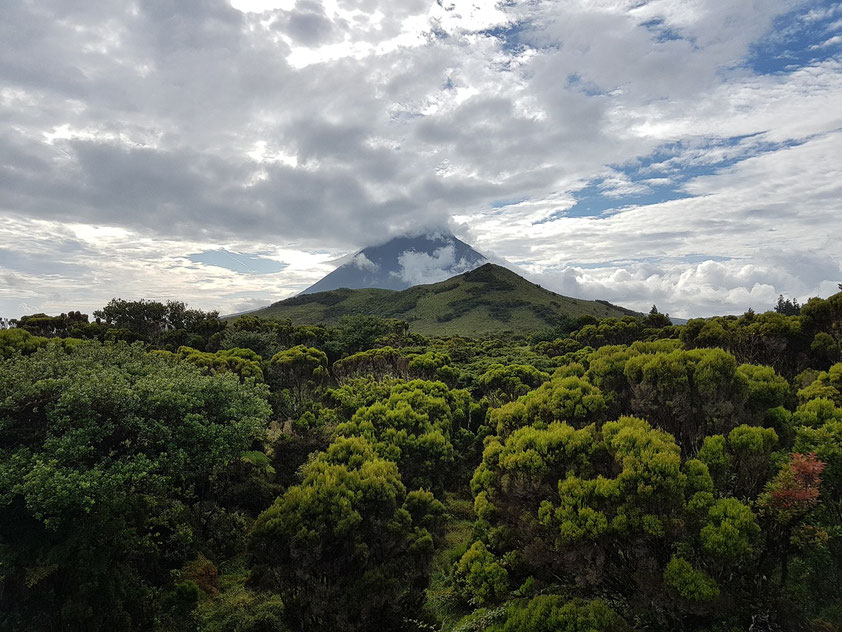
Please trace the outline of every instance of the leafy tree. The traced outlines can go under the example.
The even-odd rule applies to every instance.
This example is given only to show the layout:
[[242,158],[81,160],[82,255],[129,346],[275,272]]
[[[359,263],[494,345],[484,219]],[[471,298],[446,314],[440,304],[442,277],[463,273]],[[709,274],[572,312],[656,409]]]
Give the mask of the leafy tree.
[[350,378],[359,377],[371,377],[376,379],[407,378],[409,361],[400,351],[390,347],[384,347],[358,352],[339,360],[333,364],[333,372],[337,379],[341,383]]
[[590,383],[585,377],[567,376],[553,379],[514,401],[490,411],[489,421],[499,434],[504,436],[521,427],[540,422],[547,424],[554,421],[564,421],[577,426],[585,425],[603,419],[606,409],[606,404],[601,391]]
[[668,314],[664,314],[660,313],[655,305],[653,305],[650,311],[643,321],[643,325],[648,328],[659,329],[671,326],[672,322]]
[[328,378],[326,354],[320,350],[302,345],[298,345],[274,355],[269,362],[269,379],[277,395],[275,402],[280,412],[290,417],[301,415],[313,394]]
[[801,314],[807,328],[817,332],[824,332],[835,342],[838,354],[842,354],[842,291],[826,299],[812,298],[802,307]]
[[[166,341],[172,349],[187,343],[203,347],[213,334],[223,330],[227,323],[218,319],[218,312],[204,312],[200,310],[188,309],[183,302],[169,301],[165,304],[160,302],[145,300],[131,301],[115,298],[102,308],[93,312],[96,319],[104,321],[111,329],[131,331],[140,340],[155,343]],[[126,341],[125,335],[118,338]]]
[[728,436],[729,454],[729,461],[734,474],[733,493],[740,497],[755,497],[772,473],[772,464],[771,457],[772,451],[777,445],[779,440],[775,429],[744,425],[740,425],[732,430]]
[[[498,551],[515,550],[527,557],[529,573],[548,582],[560,575],[586,584],[607,581],[609,576],[622,577],[630,588],[629,567],[651,555],[644,543],[662,536],[672,521],[682,514],[687,476],[682,471],[678,448],[670,435],[650,428],[642,419],[623,418],[604,425],[600,433],[593,425],[578,429],[566,424],[553,423],[543,430],[528,426],[516,430],[504,440],[494,438],[489,441],[471,484],[476,497],[475,508],[479,520],[478,529]],[[598,570],[594,567],[594,559],[600,559]]]
[[394,463],[377,458],[374,449],[359,438],[340,440],[325,453],[304,467],[302,483],[291,488],[258,518],[252,533],[250,548],[254,563],[253,582],[279,593],[284,601],[289,621],[299,629],[340,629],[345,630],[400,629],[403,619],[418,608],[434,547],[434,535],[439,532],[445,508],[427,492],[407,492]]
[[681,339],[689,349],[718,347],[733,354],[739,362],[772,366],[778,373],[790,377],[809,366],[809,327],[804,328],[804,318],[771,312],[755,315],[752,311],[739,318],[729,317],[690,320],[680,334]]
[[[375,347],[377,340],[393,332],[398,321],[391,321],[373,316],[362,315],[342,316],[333,332],[331,340],[327,350],[332,359],[341,356],[353,354]],[[404,328],[401,324],[397,328],[403,332]]]
[[772,552],[777,554],[780,563],[781,583],[786,584],[788,577],[790,559],[799,540],[792,536],[817,506],[821,491],[822,473],[826,465],[812,454],[808,455],[793,453],[788,463],[783,466],[773,481],[768,484],[758,503],[761,509],[773,522],[769,529],[769,534],[774,538]]
[[730,430],[739,421],[746,395],[747,383],[738,372],[734,356],[718,349],[691,350],[666,353],[643,354],[630,358],[626,363],[624,374],[631,388],[631,411],[647,419],[655,425],[673,434],[682,446],[692,454],[700,447],[705,436],[718,432]]
[[483,374],[478,378],[477,382],[483,393],[490,401],[492,406],[499,406],[514,400],[549,380],[549,374],[538,370],[531,365],[515,364],[506,365],[500,364],[494,364]]
[[445,353],[430,351],[424,353],[410,354],[408,357],[408,371],[413,378],[429,380],[440,380],[446,383],[450,386],[454,386],[459,378],[459,372],[450,366],[452,361],[449,355]]
[[47,337],[34,336],[24,329],[14,328],[8,329],[0,330],[0,359],[7,358],[19,353],[26,355],[33,353],[38,349],[47,345],[48,341]]
[[626,413],[631,410],[631,389],[625,374],[625,367],[630,358],[643,354],[666,353],[676,351],[682,348],[681,342],[677,340],[661,340],[653,342],[634,342],[631,346],[621,345],[615,345],[605,346],[590,352],[585,359],[588,369],[585,375],[591,383],[600,389],[606,402],[608,416]]
[[480,605],[502,601],[508,593],[508,574],[506,570],[486,548],[482,542],[475,542],[467,552],[459,560],[454,570],[454,578],[457,586],[465,599],[475,604]]
[[715,580],[703,571],[696,569],[687,561],[679,557],[673,557],[664,569],[664,583],[682,598],[692,602],[707,602],[719,597],[720,591]]
[[263,374],[260,356],[250,349],[227,349],[218,351],[214,353],[202,352],[189,347],[180,347],[175,355],[179,359],[199,367],[209,373],[231,372],[237,375],[242,379],[252,378],[258,381],[263,381]]
[[366,438],[381,457],[397,462],[404,480],[411,486],[441,489],[452,475],[455,457],[452,439],[456,425],[463,425],[472,408],[466,392],[451,391],[442,383],[416,380],[408,383],[398,383],[393,386],[388,398],[357,410],[351,420],[337,426],[336,432],[341,436],[358,436]]
[[[0,364],[0,564],[4,568],[0,598],[0,624],[22,629],[149,630],[156,616],[185,616],[196,598],[190,587],[173,585],[171,572],[213,542],[235,540],[242,527],[241,518],[214,504],[213,478],[237,460],[261,432],[269,412],[263,388],[241,383],[233,374],[207,376],[187,365],[176,366],[137,347],[84,343],[66,350],[56,344]],[[213,520],[208,521],[204,510],[212,507]]]
[[611,318],[603,319],[596,324],[586,325],[580,328],[575,334],[576,340],[582,345],[597,348],[608,345],[629,344],[644,337],[645,333],[644,321],[639,318],[629,316],[619,319]]
[[45,337],[83,337],[79,334],[84,331],[88,324],[88,316],[77,311],[72,311],[53,317],[49,316],[43,313],[23,316],[16,321],[16,326],[36,336]]
[[801,306],[797,300],[798,299],[793,299],[785,298],[781,293],[774,308],[775,312],[788,316],[798,316],[801,311]]
[[842,406],[842,363],[837,363],[828,370],[816,374],[815,379],[808,385],[798,391],[798,398],[801,402],[805,402],[816,399],[828,399],[833,401],[838,406]]
[[294,345],[295,329],[289,321],[277,321],[246,314],[239,317],[228,325],[219,336],[217,340],[218,347],[222,349],[241,348],[250,349],[263,358],[271,358],[277,353],[289,347]]

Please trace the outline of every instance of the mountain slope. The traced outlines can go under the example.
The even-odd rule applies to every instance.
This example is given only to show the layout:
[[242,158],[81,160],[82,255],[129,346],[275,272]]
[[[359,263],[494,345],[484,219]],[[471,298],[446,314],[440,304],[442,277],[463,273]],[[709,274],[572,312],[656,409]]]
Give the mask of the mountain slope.
[[301,293],[310,294],[344,288],[356,289],[365,288],[377,288],[397,290],[405,289],[414,285],[442,280],[477,267],[486,261],[485,257],[463,242],[452,235],[430,234],[414,237],[396,237],[381,245],[368,247],[358,252],[345,263]]
[[293,297],[252,313],[257,316],[289,319],[298,324],[334,323],[346,315],[365,314],[404,320],[410,323],[412,331],[425,335],[482,335],[506,332],[529,333],[553,326],[561,316],[577,317],[587,315],[603,318],[639,314],[606,302],[575,299],[556,294],[530,282],[507,269],[490,263],[439,283],[415,286],[402,291],[378,289],[341,289]]

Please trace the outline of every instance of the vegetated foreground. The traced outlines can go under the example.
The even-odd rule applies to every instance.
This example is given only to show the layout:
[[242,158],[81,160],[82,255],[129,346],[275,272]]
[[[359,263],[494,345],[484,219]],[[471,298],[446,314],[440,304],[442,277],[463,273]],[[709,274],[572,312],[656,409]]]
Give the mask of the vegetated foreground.
[[215,631],[440,630],[464,632],[842,630],[842,297],[841,293],[791,309],[701,320],[674,327],[663,314],[615,319],[563,319],[533,337],[421,337],[402,322],[367,316],[346,317],[330,327],[295,325],[249,315],[228,323],[179,303],[113,301],[90,320],[80,313],[25,317],[0,336],[0,630],[192,630]]
[[439,283],[415,286],[401,291],[377,289],[342,289],[296,296],[251,313],[256,316],[289,319],[295,324],[336,324],[343,316],[363,314],[398,319],[409,323],[414,332],[427,336],[461,335],[470,336],[510,333],[533,333],[552,327],[561,317],[574,318],[592,316],[597,318],[639,316],[636,312],[604,302],[570,298],[556,294],[530,282],[506,268],[490,263]]

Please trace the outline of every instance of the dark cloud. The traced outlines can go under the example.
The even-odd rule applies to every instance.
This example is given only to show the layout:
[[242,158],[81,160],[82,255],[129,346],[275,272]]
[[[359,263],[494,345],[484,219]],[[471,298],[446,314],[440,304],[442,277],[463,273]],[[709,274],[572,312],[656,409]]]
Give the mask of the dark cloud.
[[341,36],[339,27],[327,16],[321,3],[308,0],[304,0],[296,3],[295,8],[291,11],[283,13],[277,18],[274,27],[288,35],[295,43],[305,46],[313,47],[339,40]]

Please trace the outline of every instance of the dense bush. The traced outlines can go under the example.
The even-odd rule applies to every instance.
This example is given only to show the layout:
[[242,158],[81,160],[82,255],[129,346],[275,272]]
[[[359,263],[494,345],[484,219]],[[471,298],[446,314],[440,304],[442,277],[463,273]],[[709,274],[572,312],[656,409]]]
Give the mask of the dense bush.
[[205,375],[196,367],[149,355],[140,346],[85,344],[66,350],[54,345],[0,364],[0,560],[3,572],[0,600],[0,622],[13,629],[148,629],[156,620],[191,610],[188,587],[172,584],[171,572],[203,550],[212,555],[224,551],[222,544],[242,537],[242,517],[215,502],[215,482],[261,435],[269,413],[264,390],[228,374]]

